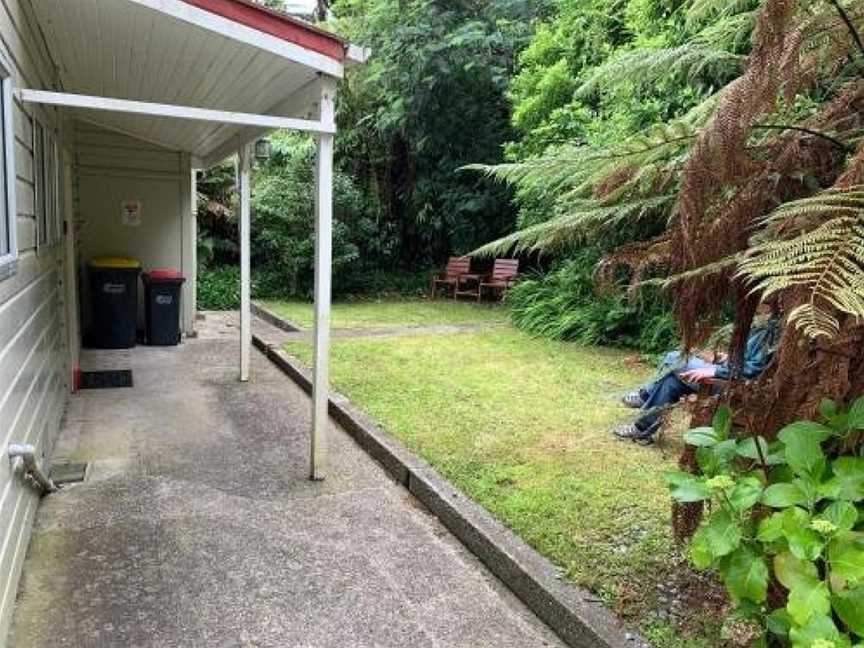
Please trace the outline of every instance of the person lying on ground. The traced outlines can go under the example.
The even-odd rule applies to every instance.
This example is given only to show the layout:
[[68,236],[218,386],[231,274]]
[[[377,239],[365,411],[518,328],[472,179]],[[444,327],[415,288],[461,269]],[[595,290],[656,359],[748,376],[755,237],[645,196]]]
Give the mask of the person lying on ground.
[[[643,413],[635,422],[616,426],[612,431],[616,437],[650,444],[661,423],[661,413],[663,409],[696,392],[699,385],[716,379],[729,380],[731,373],[727,356],[723,354],[713,357],[705,353],[686,355],[676,351],[666,355],[661,362],[656,379],[622,398],[622,402],[628,407],[640,409]],[[773,357],[779,337],[779,319],[774,315],[753,326],[747,341],[740,376],[749,380],[758,377],[768,365]]]

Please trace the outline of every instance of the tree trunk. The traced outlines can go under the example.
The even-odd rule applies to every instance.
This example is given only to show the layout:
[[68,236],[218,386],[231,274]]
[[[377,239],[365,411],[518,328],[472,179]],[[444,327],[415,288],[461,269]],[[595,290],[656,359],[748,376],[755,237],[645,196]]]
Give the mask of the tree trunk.
[[328,0],[316,0],[316,8],[314,13],[314,17],[317,22],[322,22],[327,20],[328,16],[329,4],[330,4]]
[[833,339],[811,340],[789,325],[783,334],[774,365],[757,381],[740,385],[733,390],[732,403],[747,429],[772,440],[782,427],[795,420],[818,418],[819,405],[823,398],[829,398],[840,403],[848,403],[864,393],[864,324],[848,316],[843,323],[839,334]]

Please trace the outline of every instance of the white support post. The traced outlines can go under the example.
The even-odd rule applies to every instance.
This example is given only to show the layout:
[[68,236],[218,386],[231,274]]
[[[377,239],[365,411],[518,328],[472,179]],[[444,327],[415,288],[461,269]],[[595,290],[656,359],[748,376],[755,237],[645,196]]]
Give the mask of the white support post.
[[[327,468],[328,429],[330,325],[332,254],[332,212],[334,135],[329,133],[321,133],[317,138],[315,233],[315,281],[314,298],[315,302],[314,331],[314,365],[310,479],[315,480],[324,480]],[[323,125],[335,127],[335,99],[336,85],[333,79],[321,77],[320,120]]]
[[198,235],[197,212],[197,171],[190,162],[189,209],[185,215],[184,232],[190,242],[188,249],[188,264],[186,300],[184,306],[187,336],[196,337],[198,258],[197,260],[197,239]]
[[237,172],[240,195],[240,215],[239,224],[240,248],[240,381],[245,382],[249,381],[251,349],[251,274],[250,251],[251,191],[250,179],[251,151],[249,145],[243,145],[238,152]]

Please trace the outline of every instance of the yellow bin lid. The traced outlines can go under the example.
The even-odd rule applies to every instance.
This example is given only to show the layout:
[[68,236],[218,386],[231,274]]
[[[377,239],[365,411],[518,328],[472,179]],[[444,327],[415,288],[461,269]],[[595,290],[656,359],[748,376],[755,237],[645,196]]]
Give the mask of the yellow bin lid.
[[98,257],[91,260],[90,265],[91,267],[102,268],[125,269],[139,269],[141,265],[139,261],[134,259],[122,257]]

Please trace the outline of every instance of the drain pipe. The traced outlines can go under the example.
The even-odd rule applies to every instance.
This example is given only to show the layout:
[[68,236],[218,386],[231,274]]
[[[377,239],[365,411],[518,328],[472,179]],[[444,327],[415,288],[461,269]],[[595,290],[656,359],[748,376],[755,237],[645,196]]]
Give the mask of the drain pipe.
[[29,444],[10,444],[7,451],[10,460],[14,461],[20,457],[24,467],[24,475],[30,478],[42,489],[43,493],[50,493],[57,492],[59,489],[48,476],[45,475],[40,468],[35,447]]

